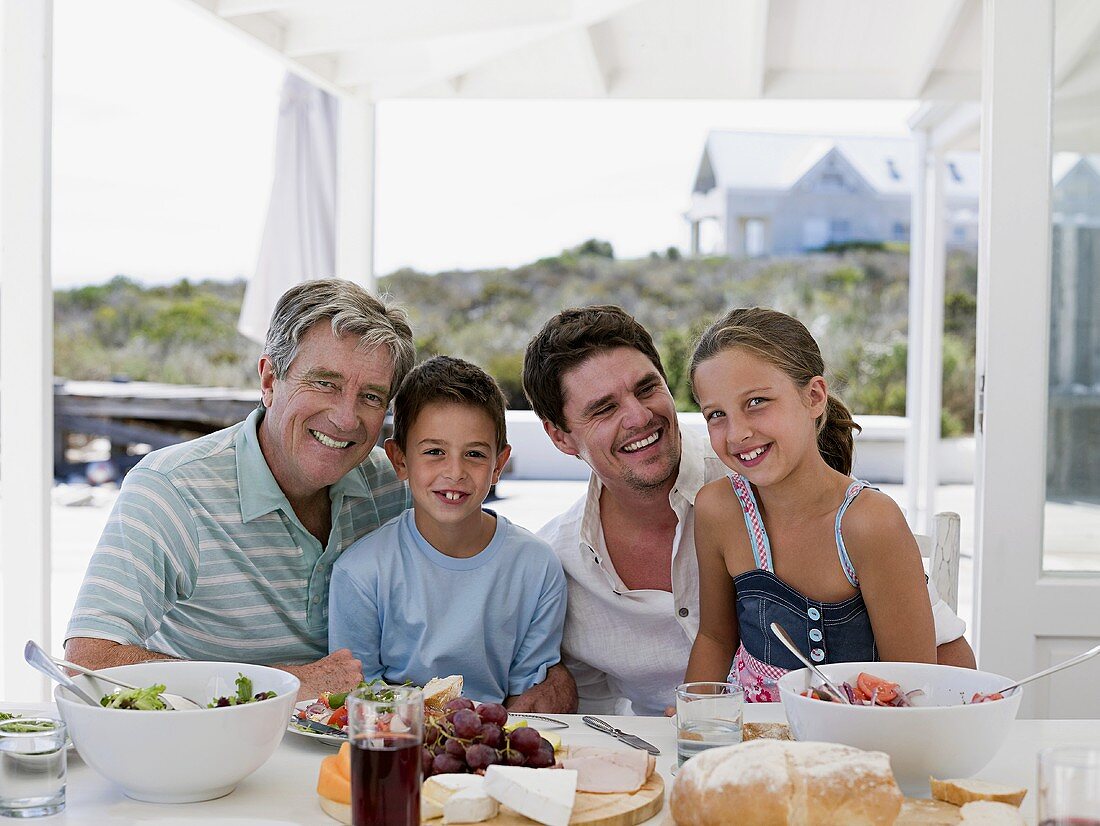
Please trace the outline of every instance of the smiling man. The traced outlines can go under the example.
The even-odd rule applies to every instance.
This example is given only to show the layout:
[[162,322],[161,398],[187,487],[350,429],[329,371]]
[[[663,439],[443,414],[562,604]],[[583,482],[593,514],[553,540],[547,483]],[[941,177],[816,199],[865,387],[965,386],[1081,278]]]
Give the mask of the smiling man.
[[94,668],[165,658],[236,660],[277,665],[302,679],[301,696],[317,696],[321,690],[348,690],[360,681],[360,665],[346,649],[327,656],[328,591],[332,565],[350,544],[403,511],[408,505],[407,490],[376,443],[392,393],[414,362],[412,334],[403,310],[382,303],[351,281],[324,280],[301,283],[284,294],[276,306],[259,366],[261,404],[245,421],[219,432],[149,454],[129,474],[91,560],[66,633],[66,654],[71,661]]
[[[568,583],[568,606],[562,644],[562,661],[575,678],[581,712],[661,714],[673,703],[675,687],[683,680],[691,647],[698,631],[699,573],[694,540],[694,499],[701,486],[728,473],[702,437],[680,429],[660,358],[648,331],[616,305],[566,309],[545,323],[526,348],[523,377],[525,392],[556,448],[587,463],[593,472],[586,495],[539,531],[561,560]],[[931,590],[941,662],[973,667],[973,655],[962,634],[965,626]]]

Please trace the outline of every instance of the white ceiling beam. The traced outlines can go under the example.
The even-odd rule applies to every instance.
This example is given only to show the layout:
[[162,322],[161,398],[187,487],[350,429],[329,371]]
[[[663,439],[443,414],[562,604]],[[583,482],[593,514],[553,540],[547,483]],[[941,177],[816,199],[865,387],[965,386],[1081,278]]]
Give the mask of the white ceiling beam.
[[217,14],[218,0],[177,0],[183,5],[203,15],[237,36],[246,38],[250,42],[259,44],[286,64],[288,69],[319,87],[333,94],[343,96],[350,90],[341,86],[336,81],[338,63],[332,59],[321,59],[305,61],[291,59],[285,52],[285,30],[283,24],[274,17],[261,14],[251,14],[229,19],[223,18]]
[[921,31],[911,31],[907,38],[913,46],[913,58],[903,84],[905,96],[917,99],[921,98],[948,44],[956,33],[969,0],[925,0],[919,10],[918,20],[926,23]]
[[592,26],[577,30],[575,34],[579,41],[581,47],[580,51],[585,63],[583,70],[590,84],[593,97],[606,97],[611,86],[612,78],[612,71],[609,65],[609,57],[597,41],[595,32]]
[[529,0],[520,4],[510,0],[465,0],[461,2],[440,2],[436,0],[407,0],[398,7],[367,6],[354,14],[331,14],[311,15],[292,22],[287,28],[286,51],[291,57],[332,52],[350,51],[367,46],[390,43],[401,40],[420,40],[475,33],[492,32],[528,26],[562,23],[570,19],[572,7],[570,0]]
[[355,60],[342,57],[338,78],[341,85],[354,86],[370,82],[377,98],[394,97],[436,85],[441,81],[465,74],[482,65],[546,39],[573,30],[596,25],[636,5],[645,0],[587,0],[574,6],[574,14],[568,21],[548,25],[532,26],[500,33],[480,35],[480,47],[455,49],[443,55],[434,49],[417,73],[403,77],[379,78],[363,70],[363,66]]
[[731,45],[734,80],[746,98],[764,97],[767,66],[766,46],[770,9],[770,0],[736,0],[734,32],[735,40]]
[[1100,34],[1100,4],[1094,0],[1080,0],[1075,4],[1061,7],[1066,9],[1064,15],[1059,15],[1055,29],[1054,64],[1054,84],[1056,89],[1073,74],[1084,61],[1090,50],[1096,47]]
[[[262,14],[291,10],[296,8],[318,6],[318,0],[216,0],[213,10],[221,17],[226,18],[238,17],[243,15]],[[350,0],[342,0],[344,5],[348,5]]]

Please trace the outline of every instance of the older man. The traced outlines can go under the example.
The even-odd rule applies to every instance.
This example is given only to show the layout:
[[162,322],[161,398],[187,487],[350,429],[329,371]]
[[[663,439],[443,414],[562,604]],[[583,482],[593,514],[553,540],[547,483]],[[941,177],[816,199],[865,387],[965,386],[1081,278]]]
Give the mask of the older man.
[[[674,699],[674,687],[682,681],[693,640],[698,632],[699,576],[694,544],[693,503],[699,488],[727,472],[701,437],[680,430],[660,357],[647,330],[618,306],[597,306],[566,310],[549,320],[527,346],[523,376],[525,392],[556,448],[587,463],[593,472],[587,494],[538,533],[551,544],[562,562],[569,584],[568,609],[562,646],[563,661],[575,677],[582,712],[662,714]],[[973,666],[973,655],[962,636],[964,625],[931,589],[941,661]]]
[[275,664],[301,678],[301,696],[351,688],[360,681],[360,665],[346,649],[327,655],[328,586],[332,565],[347,546],[408,507],[407,492],[381,449],[374,449],[392,393],[415,361],[412,334],[403,310],[384,304],[350,281],[324,280],[304,283],[289,290],[276,306],[259,365],[261,405],[243,422],[205,437],[148,454],[128,476],[90,563],[66,633],[66,654],[71,661],[98,668],[163,658],[238,660]]

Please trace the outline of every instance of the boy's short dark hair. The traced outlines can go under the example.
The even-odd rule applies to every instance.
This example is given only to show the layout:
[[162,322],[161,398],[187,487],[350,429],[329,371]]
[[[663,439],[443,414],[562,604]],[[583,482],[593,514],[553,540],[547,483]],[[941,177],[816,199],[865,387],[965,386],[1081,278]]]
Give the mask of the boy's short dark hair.
[[479,367],[462,359],[449,356],[435,356],[413,367],[400,385],[394,400],[394,424],[393,439],[404,452],[409,431],[424,407],[432,403],[463,404],[485,411],[493,421],[496,441],[495,449],[498,454],[507,444],[505,413],[506,400],[495,380]]
[[633,317],[616,305],[596,305],[587,307],[565,309],[549,320],[527,345],[523,367],[523,388],[532,408],[540,418],[567,432],[569,428],[564,419],[564,398],[561,381],[563,375],[598,352],[619,347],[626,347],[638,350],[649,359],[663,379],[667,380],[659,354],[648,331]]

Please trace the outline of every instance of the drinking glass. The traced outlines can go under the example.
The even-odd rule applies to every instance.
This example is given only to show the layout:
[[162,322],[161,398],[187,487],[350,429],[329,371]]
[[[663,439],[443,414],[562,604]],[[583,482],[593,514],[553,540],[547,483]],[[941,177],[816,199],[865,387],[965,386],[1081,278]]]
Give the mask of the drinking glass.
[[420,792],[422,768],[421,752],[423,740],[423,695],[419,688],[402,686],[380,690],[376,687],[361,688],[351,693],[346,701],[351,749],[351,774],[353,826],[420,826]]
[[707,749],[739,743],[742,739],[743,701],[743,688],[738,684],[726,682],[693,682],[679,685],[676,691],[676,716],[678,765]]
[[1038,775],[1039,785],[1037,809],[1040,826],[1100,826],[1100,749],[1085,747],[1059,747],[1040,751],[1038,758]]
[[44,717],[19,717],[0,722],[0,815],[11,817],[34,817],[56,814],[65,807],[66,761],[66,727],[62,721]]

